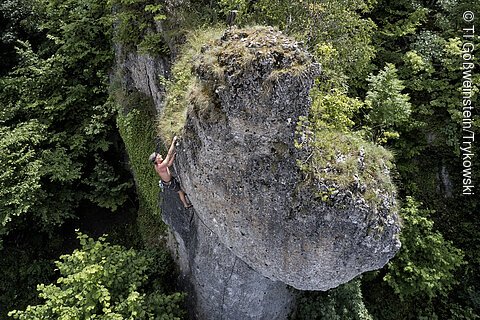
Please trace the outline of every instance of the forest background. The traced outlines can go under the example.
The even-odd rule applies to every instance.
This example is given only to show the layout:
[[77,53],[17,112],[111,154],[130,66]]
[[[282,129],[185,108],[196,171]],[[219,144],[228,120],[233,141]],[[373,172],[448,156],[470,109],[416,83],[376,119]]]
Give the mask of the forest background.
[[[402,247],[398,255],[381,270],[364,274],[350,283],[326,292],[299,292],[298,307],[291,318],[299,319],[479,319],[480,310],[480,239],[478,195],[462,195],[465,126],[462,89],[471,88],[472,130],[478,134],[478,60],[468,56],[478,41],[478,35],[464,37],[480,18],[480,4],[465,0],[332,0],[318,1],[252,0],[191,0],[188,4],[153,0],[1,0],[0,11],[0,319],[56,319],[60,313],[68,319],[87,319],[95,315],[100,319],[176,319],[185,315],[183,294],[176,291],[173,263],[161,240],[166,231],[158,207],[157,178],[144,159],[156,146],[153,103],[137,92],[123,93],[115,77],[115,47],[168,59],[178,59],[179,47],[193,31],[200,32],[213,26],[226,28],[227,17],[236,10],[236,25],[272,25],[301,41],[324,69],[311,94],[313,101],[310,121],[317,128],[342,130],[383,145],[394,153],[395,174],[403,218]],[[472,143],[471,181],[480,181],[479,143]],[[468,21],[463,14],[468,11],[479,16]],[[164,32],[156,32],[159,23]]]

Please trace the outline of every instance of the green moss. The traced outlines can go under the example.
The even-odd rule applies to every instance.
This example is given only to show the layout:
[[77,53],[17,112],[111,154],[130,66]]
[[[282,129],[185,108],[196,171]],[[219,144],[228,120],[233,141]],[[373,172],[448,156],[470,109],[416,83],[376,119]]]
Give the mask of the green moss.
[[158,176],[147,159],[148,155],[154,150],[156,150],[155,139],[155,117],[151,101],[139,93],[125,94],[122,90],[118,89],[112,92],[116,101],[119,106],[119,113],[117,117],[117,124],[127,152],[129,157],[130,166],[132,169],[135,179],[139,204],[139,209],[137,221],[139,225],[139,230],[146,245],[157,245],[159,237],[165,233],[166,227],[160,219]]
[[[389,151],[380,146],[364,140],[352,132],[342,132],[337,130],[312,128],[303,126],[303,132],[307,132],[305,143],[296,146],[303,148],[309,152],[305,160],[298,160],[298,164],[305,173],[312,178],[318,179],[334,186],[339,189],[358,190],[370,206],[376,207],[380,202],[379,194],[391,194],[395,192],[395,187],[390,177],[390,171],[393,166],[391,162],[393,157]],[[318,197],[326,202],[329,197],[335,190],[319,190]]]
[[[182,48],[177,59],[172,68],[172,79],[167,82],[167,87],[166,104],[158,121],[158,132],[163,141],[167,143],[176,135],[180,134],[186,119],[187,109],[193,92],[202,93],[206,91],[202,89],[192,73],[192,65],[195,59],[195,56],[199,54],[203,45],[214,39],[219,38],[224,28],[218,27],[205,30],[200,30],[192,31],[187,37],[188,40]],[[196,94],[197,99],[202,99],[202,95]],[[208,96],[204,99],[208,101]]]

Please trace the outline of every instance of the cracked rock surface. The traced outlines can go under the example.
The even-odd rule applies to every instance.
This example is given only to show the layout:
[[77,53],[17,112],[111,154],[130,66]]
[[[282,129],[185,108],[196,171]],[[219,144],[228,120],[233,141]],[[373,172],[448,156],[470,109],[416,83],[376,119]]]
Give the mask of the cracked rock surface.
[[[306,185],[304,173],[297,167],[296,160],[305,156],[295,147],[296,129],[299,117],[308,115],[310,104],[309,91],[320,68],[300,46],[297,42],[270,28],[229,29],[222,38],[204,46],[198,56],[194,68],[197,79],[197,88],[190,93],[190,107],[177,157],[177,170],[198,216],[214,237],[240,261],[267,278],[284,283],[301,290],[327,290],[350,280],[363,272],[380,268],[392,258],[400,246],[398,238],[399,226],[394,193],[386,190],[377,190],[376,194],[381,195],[378,206],[372,206],[364,199],[361,188],[336,190],[333,205],[318,198],[316,188],[330,188],[329,182],[321,181]],[[359,165],[364,165],[361,160],[363,156],[360,151]]]
[[185,210],[180,202],[176,193],[166,190],[163,194],[162,215],[165,222],[171,226],[173,235],[175,239],[175,257],[181,270],[183,287],[189,292],[187,301],[189,305],[190,319],[240,320],[253,319],[260,320],[287,319],[294,303],[294,296],[288,286],[281,282],[268,279],[255,271],[232,253],[229,249],[221,243],[215,233],[206,226],[193,209]]

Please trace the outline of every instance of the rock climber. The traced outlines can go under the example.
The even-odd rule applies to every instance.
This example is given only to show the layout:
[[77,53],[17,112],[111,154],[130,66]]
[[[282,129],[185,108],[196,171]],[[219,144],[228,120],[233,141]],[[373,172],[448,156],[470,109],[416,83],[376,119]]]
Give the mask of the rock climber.
[[181,190],[180,186],[178,182],[171,174],[169,169],[173,164],[175,157],[175,144],[178,138],[175,136],[172,141],[171,145],[164,160],[162,155],[156,152],[152,153],[149,157],[149,161],[154,164],[154,167],[161,179],[160,183],[164,189],[168,189],[174,191],[178,193],[179,197],[185,208],[190,208],[192,205],[187,202],[185,192]]

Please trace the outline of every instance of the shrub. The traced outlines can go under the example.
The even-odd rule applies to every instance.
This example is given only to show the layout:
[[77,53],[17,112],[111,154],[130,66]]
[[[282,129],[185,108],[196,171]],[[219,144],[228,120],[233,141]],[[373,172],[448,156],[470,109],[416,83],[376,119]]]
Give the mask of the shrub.
[[103,236],[96,241],[79,232],[78,237],[80,241],[81,248],[68,255],[63,255],[56,264],[61,276],[55,284],[45,285],[41,284],[37,288],[44,303],[34,306],[29,306],[23,311],[14,310],[8,314],[15,319],[136,319],[180,319],[182,312],[180,305],[185,295],[178,293],[168,295],[156,290],[147,293],[144,288],[148,280],[147,274],[154,262],[152,257],[143,252],[139,252],[116,245],[110,245]]

